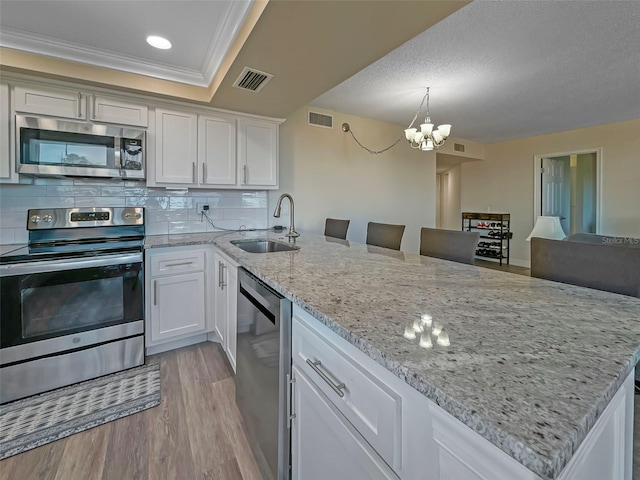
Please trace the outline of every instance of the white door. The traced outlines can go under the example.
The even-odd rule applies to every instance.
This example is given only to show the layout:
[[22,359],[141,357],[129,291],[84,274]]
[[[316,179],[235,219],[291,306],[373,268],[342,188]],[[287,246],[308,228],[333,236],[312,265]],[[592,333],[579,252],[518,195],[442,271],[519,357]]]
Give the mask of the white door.
[[566,236],[569,231],[569,198],[570,192],[568,183],[569,179],[565,176],[565,158],[568,162],[568,157],[559,157],[557,158],[542,158],[542,165],[541,174],[542,196],[541,215],[546,216],[553,216],[560,217],[560,221]]
[[152,280],[152,286],[151,331],[151,342],[175,338],[187,334],[206,331],[206,321],[205,272],[193,273],[158,278]]
[[227,332],[226,339],[226,350],[227,356],[234,372],[236,371],[236,358],[237,336],[237,269],[233,264],[226,263],[225,268],[226,280],[225,278],[226,300]]
[[238,163],[241,170],[241,185],[250,186],[277,187],[278,183],[278,125],[271,122],[249,119],[238,119]]
[[65,90],[51,90],[47,89],[15,87],[14,91],[15,107],[16,112],[30,113],[48,115],[73,119],[86,119],[86,95],[79,91]]
[[9,86],[4,83],[0,85],[0,183],[17,183],[18,179],[18,175],[15,171],[15,166],[13,161],[14,155],[12,150],[10,113],[9,104]]
[[148,116],[148,107],[144,105],[104,96],[92,95],[91,114],[91,118],[97,121],[122,125],[129,125],[134,126],[147,127],[149,123]]
[[185,185],[195,185],[197,181],[197,115],[185,112],[160,109],[156,109],[155,140],[155,183],[169,183]]
[[218,254],[215,257],[215,331],[220,340],[222,346],[225,351],[227,350],[227,298],[226,291],[223,286],[224,263],[222,259]]
[[361,480],[394,479],[398,478],[371,447],[304,374],[294,365],[293,374],[295,379],[293,394],[293,410],[295,414],[292,429],[292,480]]
[[221,115],[215,116],[204,116],[200,115],[198,121],[198,155],[200,167],[199,177],[201,185],[235,185],[237,180],[236,151],[236,118]]

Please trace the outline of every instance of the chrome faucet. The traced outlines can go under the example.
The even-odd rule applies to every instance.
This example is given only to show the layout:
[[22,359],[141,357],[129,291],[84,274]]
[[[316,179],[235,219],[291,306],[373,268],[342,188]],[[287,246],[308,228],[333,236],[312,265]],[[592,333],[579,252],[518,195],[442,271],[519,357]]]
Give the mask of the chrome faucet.
[[292,197],[288,193],[284,193],[277,199],[276,207],[273,214],[274,217],[279,218],[281,213],[281,205],[282,201],[285,197],[289,199],[291,208],[290,223],[290,227],[289,232],[285,235],[291,240],[301,235],[295,231],[294,220],[294,201]]

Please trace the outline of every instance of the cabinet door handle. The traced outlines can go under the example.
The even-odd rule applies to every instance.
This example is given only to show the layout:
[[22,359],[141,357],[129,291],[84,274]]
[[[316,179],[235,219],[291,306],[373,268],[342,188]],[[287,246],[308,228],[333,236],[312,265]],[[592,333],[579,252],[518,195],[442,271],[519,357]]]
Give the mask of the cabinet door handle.
[[166,267],[174,267],[179,266],[190,265],[194,263],[191,261],[188,262],[183,262],[170,264],[166,264]]
[[80,92],[78,92],[78,118],[81,118],[82,116],[82,93]]
[[154,287],[153,289],[154,293],[154,297],[153,304],[156,305],[157,305],[158,292],[157,289],[157,280],[154,280]]
[[96,97],[94,93],[92,96],[92,119],[97,119],[97,115],[96,108],[97,105],[96,101]]
[[247,184],[247,165],[244,165],[243,168],[243,184]]
[[225,283],[224,274],[224,270],[227,268],[225,264],[221,262],[221,273],[222,271],[221,280],[221,289],[224,290],[224,287],[227,286],[227,283]]
[[292,421],[296,418],[296,414],[293,411],[293,384],[297,381],[292,375],[286,374],[287,383],[287,389],[286,410],[287,426],[290,430],[292,426]]
[[192,182],[195,183],[196,183],[196,163],[194,162],[192,162]]
[[338,384],[334,383],[329,376],[320,369],[321,361],[318,360],[314,361],[307,359],[306,362],[340,397],[344,397],[344,393],[343,391],[347,386],[342,382]]
[[202,165],[202,183],[207,183],[206,178],[206,165],[204,162]]
[[222,263],[220,260],[218,263],[218,287],[221,288],[222,288]]

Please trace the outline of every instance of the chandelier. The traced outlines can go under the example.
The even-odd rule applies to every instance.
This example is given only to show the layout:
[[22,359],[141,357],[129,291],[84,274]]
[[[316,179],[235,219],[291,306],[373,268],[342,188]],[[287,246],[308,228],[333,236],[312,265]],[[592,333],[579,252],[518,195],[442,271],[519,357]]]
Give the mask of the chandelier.
[[[450,134],[451,124],[445,124],[439,125],[434,131],[429,112],[429,86],[427,90],[423,98],[418,110],[408,128],[404,130],[404,135],[412,148],[424,151],[430,151],[438,148],[443,145]],[[375,155],[381,154],[392,148],[403,139],[402,135],[391,145],[380,150],[372,150],[361,143],[356,137],[348,123],[342,123],[342,131],[351,135],[353,139],[359,146],[370,154]],[[412,127],[422,110],[425,100],[427,101],[426,117],[424,123],[420,125],[420,130]]]
[[[409,126],[405,131],[405,136],[412,148],[427,151],[433,150],[443,146],[447,138],[450,134],[451,124],[445,124],[439,125],[434,131],[434,125],[431,120],[429,112],[429,87],[427,87],[427,91],[423,99],[418,112]],[[420,125],[420,130],[412,127],[426,99],[427,105],[425,122]]]

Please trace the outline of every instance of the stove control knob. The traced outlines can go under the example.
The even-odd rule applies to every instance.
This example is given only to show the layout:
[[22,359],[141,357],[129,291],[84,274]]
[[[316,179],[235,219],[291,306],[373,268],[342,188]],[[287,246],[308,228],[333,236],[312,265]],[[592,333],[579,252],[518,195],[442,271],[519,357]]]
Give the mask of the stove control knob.
[[124,214],[125,219],[130,220],[133,218],[133,214],[129,212],[128,212]]
[[137,220],[141,219],[142,216],[141,213],[136,213],[135,215],[135,219]]
[[47,214],[42,217],[42,220],[47,223],[50,223],[52,220],[52,216]]
[[30,218],[31,223],[39,223],[41,219],[39,215],[32,215]]

